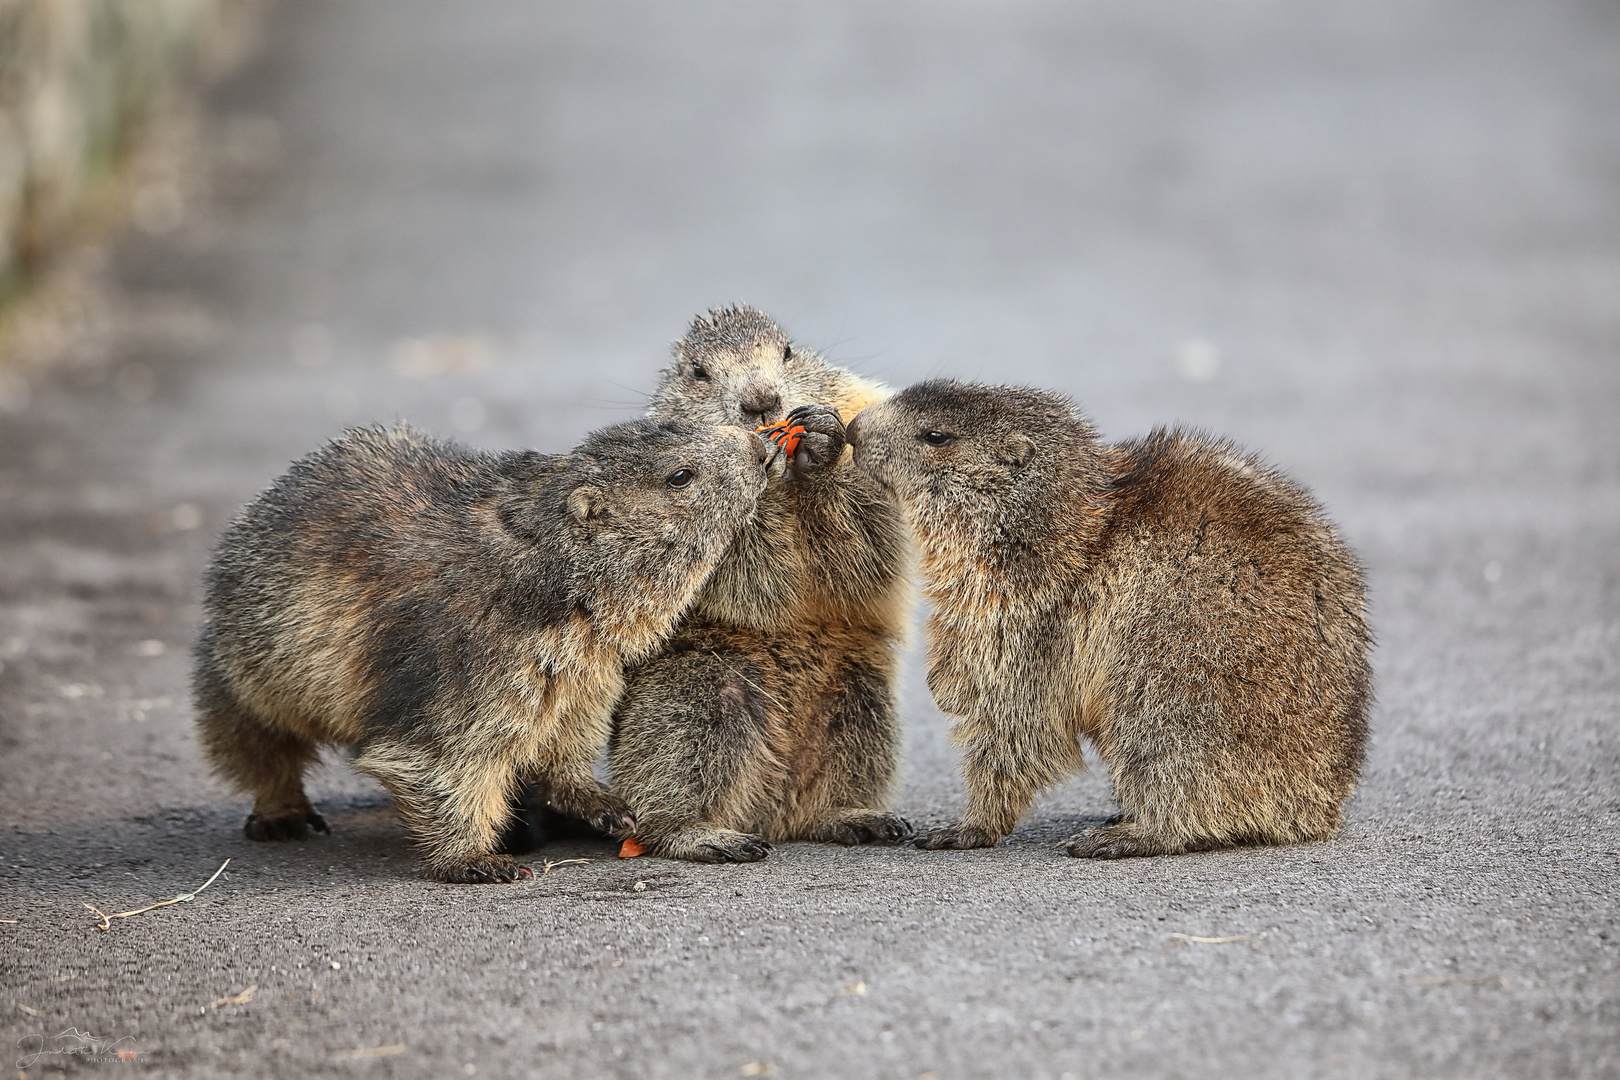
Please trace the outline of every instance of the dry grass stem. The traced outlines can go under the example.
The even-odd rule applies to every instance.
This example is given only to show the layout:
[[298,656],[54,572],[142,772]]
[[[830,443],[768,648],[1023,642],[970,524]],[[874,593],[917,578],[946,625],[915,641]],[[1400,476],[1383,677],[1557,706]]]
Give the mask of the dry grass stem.
[[404,1044],[393,1044],[384,1046],[339,1051],[332,1055],[338,1059],[352,1060],[387,1057],[402,1054],[407,1050]]
[[0,919],[0,924],[15,924],[20,920],[14,919]]
[[251,1003],[258,984],[253,984],[240,993],[233,996],[222,997],[211,1003],[209,1007],[215,1009],[227,1005],[239,1005]]
[[161,907],[183,902],[188,902],[214,882],[222,873],[231,860],[227,858],[208,880],[192,892],[180,894],[174,898],[129,911],[108,915],[93,905],[86,903],[86,907],[99,917],[98,929],[104,931],[110,930],[110,919],[131,917]]
[[553,861],[549,860],[544,861],[543,866],[542,873],[548,873],[553,867],[573,863],[587,863],[595,860],[588,858],[573,858]]
[[1194,936],[1182,933],[1170,933],[1170,938],[1192,943],[1205,944],[1224,944],[1260,940],[1263,935],[1242,935],[1215,937]]

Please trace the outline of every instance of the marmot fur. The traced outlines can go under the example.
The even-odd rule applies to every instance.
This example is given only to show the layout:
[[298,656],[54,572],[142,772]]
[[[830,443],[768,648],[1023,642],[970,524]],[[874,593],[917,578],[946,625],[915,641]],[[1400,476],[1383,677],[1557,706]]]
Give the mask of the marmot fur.
[[301,777],[324,743],[357,748],[354,767],[377,778],[394,796],[417,840],[430,876],[448,882],[511,881],[521,868],[495,845],[520,779],[539,784],[552,805],[612,832],[633,828],[625,805],[594,782],[591,765],[606,739],[626,660],[642,657],[666,637],[756,505],[770,453],[754,434],[687,422],[638,421],[597,432],[570,454],[482,453],[427,438],[406,428],[353,430],[295,464],[225,530],[206,579],[205,618],[196,650],[195,695],[203,750],[220,775],[256,800],[243,832],[254,840],[299,838],[326,825],[305,796]]
[[1241,844],[1282,844],[1327,838],[1337,830],[1363,761],[1370,690],[1364,585],[1358,564],[1308,493],[1233,444],[1187,430],[1157,430],[1142,440],[1107,447],[1067,399],[1046,392],[935,380],[914,386],[863,412],[848,431],[859,467],[897,495],[910,523],[930,601],[929,687],[941,709],[960,716],[952,734],[963,750],[969,805],[960,823],[918,836],[921,848],[971,848],[994,844],[1012,829],[1036,791],[1083,767],[1079,739],[1089,739],[1113,775],[1121,816],[1063,841],[1070,855],[1098,857],[1169,854]]
[[617,710],[609,757],[614,788],[635,810],[638,838],[651,855],[707,862],[752,861],[765,857],[771,841],[898,842],[911,834],[910,824],[886,809],[897,770],[901,738],[895,700],[898,659],[909,607],[909,557],[903,521],[893,501],[853,466],[845,447],[844,422],[887,392],[797,345],[764,313],[742,305],[695,319],[651,400],[649,415],[753,428],[779,421],[795,409],[807,432],[790,462],[781,460],[754,517],[728,551],[675,635],[657,654],[628,671],[626,693]]

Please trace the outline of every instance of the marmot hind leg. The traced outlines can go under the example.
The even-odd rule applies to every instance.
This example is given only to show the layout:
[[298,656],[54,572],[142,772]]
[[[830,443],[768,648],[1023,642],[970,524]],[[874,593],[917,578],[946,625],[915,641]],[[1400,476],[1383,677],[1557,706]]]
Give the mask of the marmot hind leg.
[[1189,840],[1158,834],[1128,820],[1115,821],[1124,814],[1109,819],[1109,823],[1083,831],[1060,842],[1060,847],[1072,857],[1110,859],[1144,856],[1173,855],[1227,846],[1211,840]]
[[865,844],[899,844],[911,838],[915,831],[910,822],[894,812],[865,809],[840,809],[832,812],[806,831],[804,839],[850,846]]
[[472,748],[458,743],[453,754],[431,742],[379,737],[367,743],[353,768],[374,777],[391,793],[415,838],[429,876],[441,882],[475,884],[508,883],[533,873],[500,847],[510,826],[516,774],[510,747],[485,741]]
[[700,862],[753,862],[766,858],[772,846],[753,830],[776,813],[787,772],[770,749],[769,718],[760,695],[758,668],[744,655],[690,651],[664,656],[635,673],[619,707],[609,753],[614,785],[635,812],[637,838],[649,855]]
[[744,863],[762,861],[774,848],[760,835],[702,825],[695,825],[659,831],[657,835],[642,841],[646,853],[658,857],[703,863]]
[[244,836],[255,841],[305,839],[312,829],[328,834],[331,830],[306,797],[302,781],[305,770],[319,756],[317,746],[306,738],[269,726],[235,697],[225,684],[207,650],[206,636],[201,644],[195,692],[199,726],[204,752],[216,771],[235,786],[254,795],[254,809],[243,824]]
[[850,846],[869,843],[898,844],[914,836],[914,828],[904,817],[880,808],[888,802],[900,755],[900,730],[891,684],[882,671],[869,663],[853,663],[838,675],[839,692],[830,705],[815,781],[797,801],[814,815],[809,824],[796,832],[800,839]]

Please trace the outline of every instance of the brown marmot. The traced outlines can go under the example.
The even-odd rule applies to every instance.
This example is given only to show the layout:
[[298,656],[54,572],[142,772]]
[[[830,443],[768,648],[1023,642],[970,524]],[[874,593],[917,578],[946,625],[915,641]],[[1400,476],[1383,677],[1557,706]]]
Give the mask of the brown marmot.
[[960,716],[952,735],[963,748],[969,805],[960,823],[920,834],[920,848],[969,848],[993,845],[1010,831],[1038,790],[1083,767],[1079,738],[1089,739],[1111,772],[1122,814],[1062,842],[1070,855],[1108,858],[1176,853],[1241,844],[1282,844],[1327,838],[1337,830],[1363,761],[1370,690],[1364,584],[1357,562],[1307,492],[1230,442],[1187,430],[1156,430],[1144,440],[1106,446],[1066,398],[1047,392],[936,380],[913,386],[863,412],[848,429],[857,465],[898,496],[911,526],[931,615],[928,684],[941,709]]
[[254,840],[301,838],[326,825],[305,796],[301,777],[324,743],[356,747],[355,768],[377,778],[394,797],[415,834],[430,876],[448,882],[511,881],[522,868],[495,845],[520,779],[539,784],[551,805],[609,831],[630,831],[628,808],[594,781],[591,768],[607,737],[625,660],[641,657],[664,640],[757,504],[772,453],[753,433],[689,422],[640,421],[597,431],[569,454],[480,453],[399,428],[353,430],[295,464],[225,530],[206,579],[205,618],[195,653],[195,697],[204,752],[221,776],[256,799],[243,831]]
[[648,854],[706,862],[753,861],[766,857],[771,841],[897,842],[911,835],[909,823],[886,809],[897,770],[901,742],[894,689],[909,604],[909,555],[903,521],[892,499],[854,467],[846,451],[843,422],[889,391],[835,366],[790,340],[768,315],[740,305],[698,317],[674,348],[674,357],[650,403],[649,415],[755,428],[792,416],[807,429],[791,460],[780,460],[756,514],[719,565],[673,638],[655,655],[628,672],[626,693],[616,712],[609,759],[614,788],[635,810],[638,837]]

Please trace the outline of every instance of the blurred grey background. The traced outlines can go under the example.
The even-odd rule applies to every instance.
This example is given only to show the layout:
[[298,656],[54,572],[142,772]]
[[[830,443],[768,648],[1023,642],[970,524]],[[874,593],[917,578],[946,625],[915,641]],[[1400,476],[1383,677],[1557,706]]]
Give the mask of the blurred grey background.
[[[0,875],[9,934],[7,1038],[52,1024],[130,1033],[169,1074],[294,1070],[568,1076],[1620,1076],[1620,825],[1620,8],[1609,2],[556,4],[285,1],[264,6],[256,48],[210,90],[173,156],[148,160],[132,183],[133,222],[61,317],[52,359],[0,369]],[[215,532],[289,461],[348,424],[400,417],[481,446],[565,449],[589,429],[632,416],[693,313],[742,299],[770,311],[805,345],[895,387],[938,374],[1063,389],[1113,438],[1179,420],[1254,446],[1318,493],[1368,565],[1380,646],[1374,748],[1343,838],[1322,845],[1095,865],[1059,856],[1051,841],[1112,811],[1105,774],[1055,790],[1004,847],[959,855],[787,845],[759,867],[699,868],[565,845],[555,857],[590,858],[510,889],[453,889],[422,882],[380,790],[335,764],[314,785],[335,835],[282,849],[240,841],[241,803],[205,776],[192,743],[185,677],[198,578]],[[908,762],[898,808],[920,822],[943,820],[960,800],[953,756],[913,655],[907,679]],[[95,931],[80,903],[134,907],[195,886],[228,854],[232,870],[198,900]],[[253,984],[252,1005],[210,1005]]]

